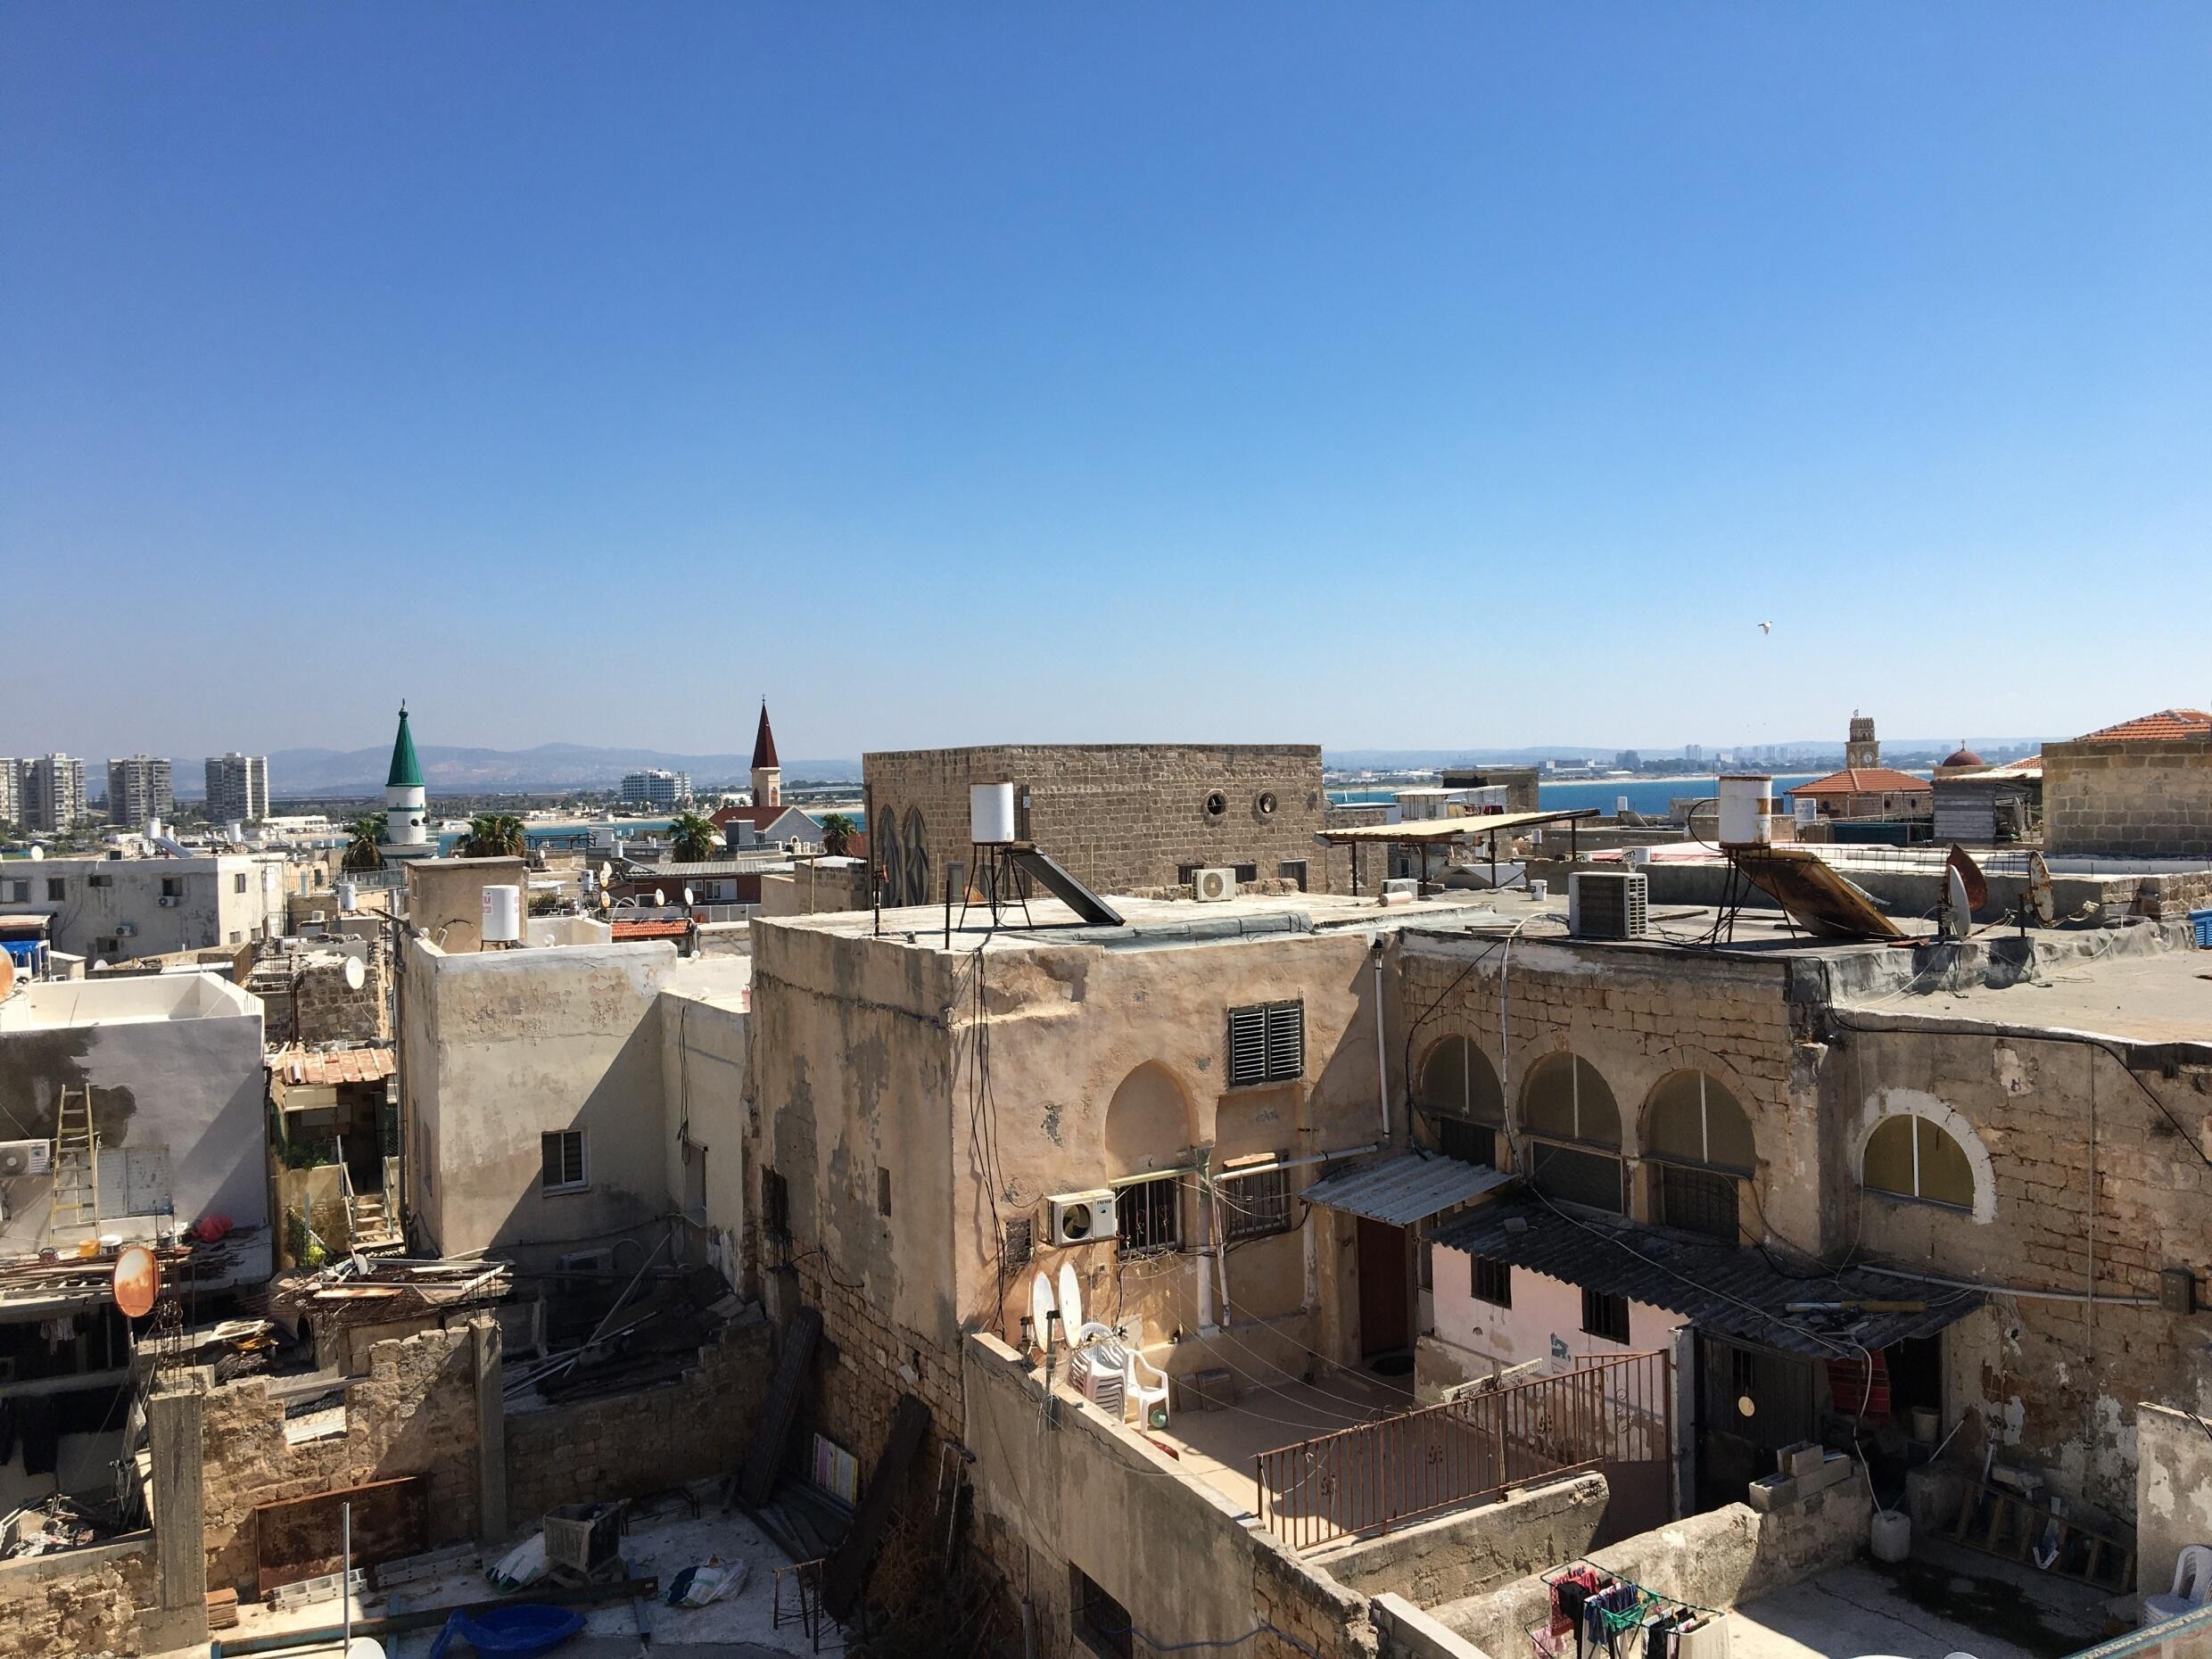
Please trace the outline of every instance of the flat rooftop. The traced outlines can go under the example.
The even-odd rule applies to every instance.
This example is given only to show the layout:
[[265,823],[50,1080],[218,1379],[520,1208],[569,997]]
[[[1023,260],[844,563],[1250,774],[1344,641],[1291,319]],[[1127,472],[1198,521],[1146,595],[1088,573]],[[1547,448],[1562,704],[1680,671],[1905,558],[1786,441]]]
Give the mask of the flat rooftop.
[[84,1026],[260,1015],[260,1000],[216,972],[178,972],[29,982],[0,1004],[0,1035]]

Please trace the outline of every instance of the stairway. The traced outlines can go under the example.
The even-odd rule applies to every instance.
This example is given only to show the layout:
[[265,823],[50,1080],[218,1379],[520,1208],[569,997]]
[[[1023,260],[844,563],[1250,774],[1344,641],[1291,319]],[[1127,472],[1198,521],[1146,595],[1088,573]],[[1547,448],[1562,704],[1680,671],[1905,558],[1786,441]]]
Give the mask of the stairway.
[[50,1240],[65,1234],[96,1234],[99,1210],[97,1168],[98,1137],[93,1127],[90,1089],[63,1085],[58,1107],[51,1200],[46,1233]]
[[351,1244],[357,1249],[377,1249],[399,1243],[400,1237],[392,1225],[383,1194],[376,1193],[358,1193],[351,1195],[347,1219]]

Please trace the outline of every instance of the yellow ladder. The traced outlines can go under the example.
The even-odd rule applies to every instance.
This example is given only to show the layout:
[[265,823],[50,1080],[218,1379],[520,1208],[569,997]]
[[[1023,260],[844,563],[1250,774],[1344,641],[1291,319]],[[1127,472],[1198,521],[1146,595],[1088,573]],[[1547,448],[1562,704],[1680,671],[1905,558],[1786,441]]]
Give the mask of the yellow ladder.
[[93,1127],[90,1089],[63,1086],[57,1115],[52,1197],[47,1230],[49,1237],[70,1227],[96,1231],[99,1209],[97,1171],[98,1137]]

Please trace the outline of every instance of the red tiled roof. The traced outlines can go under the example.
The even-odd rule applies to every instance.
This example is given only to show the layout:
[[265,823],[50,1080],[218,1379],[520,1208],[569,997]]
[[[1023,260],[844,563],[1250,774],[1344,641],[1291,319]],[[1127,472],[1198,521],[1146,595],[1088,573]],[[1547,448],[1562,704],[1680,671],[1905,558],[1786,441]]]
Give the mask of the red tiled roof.
[[294,1045],[268,1055],[267,1064],[290,1085],[318,1085],[380,1081],[393,1075],[397,1066],[392,1050],[384,1047],[364,1046],[326,1051],[307,1050]]
[[1890,767],[1845,769],[1786,790],[1787,796],[1857,795],[1913,791],[1932,791],[1932,782]]
[[2078,741],[2142,741],[2212,735],[2212,712],[2191,708],[2175,708],[2154,713],[2084,734]]
[[733,821],[747,821],[757,828],[781,816],[788,808],[782,806],[723,806],[709,816],[709,821],[720,829]]
[[634,920],[615,920],[611,925],[613,940],[617,941],[675,939],[686,937],[690,925],[688,920],[678,919],[648,919]]

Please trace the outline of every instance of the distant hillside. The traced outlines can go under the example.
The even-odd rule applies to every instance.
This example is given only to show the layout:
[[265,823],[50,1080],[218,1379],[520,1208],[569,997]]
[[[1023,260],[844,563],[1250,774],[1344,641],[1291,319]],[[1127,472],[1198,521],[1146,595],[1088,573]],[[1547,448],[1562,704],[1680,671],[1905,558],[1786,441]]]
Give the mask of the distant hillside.
[[[749,776],[750,754],[691,755],[551,743],[520,751],[420,745],[417,753],[431,793],[549,792],[615,788],[628,772],[653,768],[688,772],[697,788],[744,787]],[[314,748],[276,751],[268,756],[271,793],[277,797],[371,794],[382,789],[390,764],[390,746],[349,751]],[[862,775],[857,760],[794,760],[782,764],[787,785],[804,780],[857,782]],[[199,770],[179,768],[176,791],[181,798],[197,798],[205,793]]]

